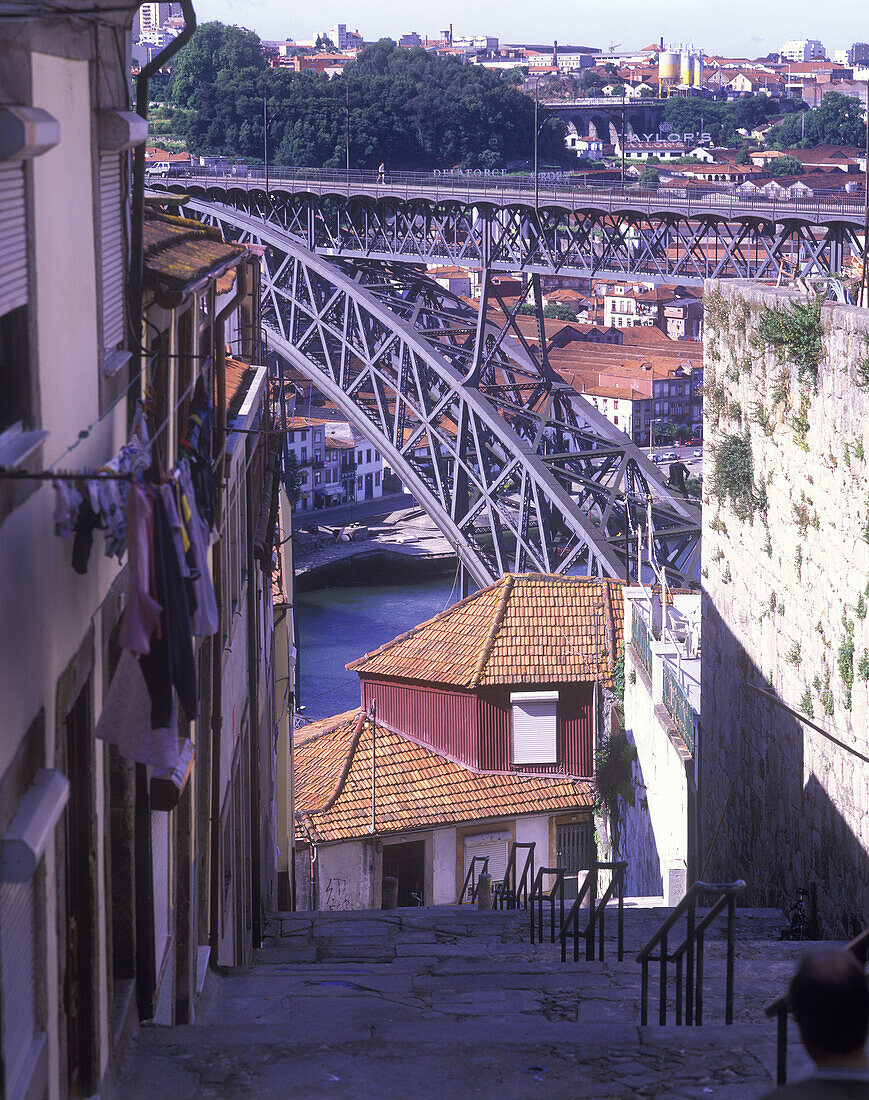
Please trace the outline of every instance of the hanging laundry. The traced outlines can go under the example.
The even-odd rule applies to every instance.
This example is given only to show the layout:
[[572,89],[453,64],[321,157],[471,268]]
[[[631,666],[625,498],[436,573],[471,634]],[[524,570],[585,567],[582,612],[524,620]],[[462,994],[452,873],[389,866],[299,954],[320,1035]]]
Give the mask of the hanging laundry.
[[162,607],[152,593],[152,577],[153,511],[151,497],[141,484],[133,483],[128,494],[127,541],[129,553],[129,578],[126,606],[120,632],[120,643],[124,649],[137,654],[147,654],[150,649],[151,637],[159,620]]
[[141,657],[141,665],[151,700],[151,724],[153,728],[165,727],[169,722],[173,706],[172,685],[176,689],[187,718],[194,719],[198,713],[198,693],[189,606],[169,519],[161,496],[156,491],[153,495],[153,551],[156,597],[162,608],[158,629],[151,641],[149,653]]
[[191,479],[189,461],[182,460],[175,473],[181,493],[181,516],[185,523],[190,543],[188,558],[196,599],[196,609],[192,618],[192,628],[196,636],[210,636],[217,632],[219,625],[219,616],[215,592],[210,573],[208,562],[209,529],[199,511]]
[[180,745],[175,708],[173,706],[165,724],[155,729],[150,722],[151,702],[139,659],[133,654],[123,650],[95,729],[95,737],[114,744],[128,760],[158,768],[174,768],[178,762]]

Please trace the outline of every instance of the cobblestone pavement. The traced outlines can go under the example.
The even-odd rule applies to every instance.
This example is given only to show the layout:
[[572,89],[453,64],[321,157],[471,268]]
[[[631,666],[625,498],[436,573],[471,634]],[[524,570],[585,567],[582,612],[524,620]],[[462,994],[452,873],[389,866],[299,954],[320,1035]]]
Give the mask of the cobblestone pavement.
[[[632,954],[662,916],[654,912],[628,914],[625,961],[618,963],[612,942],[605,963],[563,963],[550,944],[529,946],[526,913],[484,914],[447,907],[377,913],[288,914],[272,920],[256,964],[210,978],[196,1025],[177,1028],[144,1027],[131,1045],[116,1094],[127,1099],[249,1098],[306,1097],[378,1098],[545,1097],[549,1100],[585,1097],[751,1098],[772,1088],[775,1026],[764,1019],[761,1006],[782,991],[800,947],[765,939],[764,917],[743,919],[737,978],[736,1025],[725,1028],[719,987],[724,944],[715,940],[707,946],[705,1025],[701,1028],[638,1026],[639,969]],[[791,1054],[792,1078],[800,1075],[805,1066],[795,1042]],[[652,1010],[657,1006],[657,985],[652,981]]]

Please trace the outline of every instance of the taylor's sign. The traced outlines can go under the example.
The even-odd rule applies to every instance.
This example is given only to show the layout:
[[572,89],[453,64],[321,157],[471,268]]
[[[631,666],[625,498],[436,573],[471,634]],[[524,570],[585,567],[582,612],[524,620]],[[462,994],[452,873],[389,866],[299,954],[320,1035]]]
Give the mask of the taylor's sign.
[[683,142],[687,145],[692,144],[706,145],[712,143],[711,135],[707,132],[696,133],[687,132],[681,135],[673,131],[627,136],[626,145],[659,141],[664,142]]

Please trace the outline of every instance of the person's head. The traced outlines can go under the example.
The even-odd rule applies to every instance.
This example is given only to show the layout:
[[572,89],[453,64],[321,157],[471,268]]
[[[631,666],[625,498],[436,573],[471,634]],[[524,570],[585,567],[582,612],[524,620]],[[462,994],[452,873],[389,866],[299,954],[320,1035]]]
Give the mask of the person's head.
[[806,955],[802,960],[790,984],[789,991],[790,1006],[799,1028],[803,1043],[812,1059],[818,1064],[828,1064],[855,1056],[861,1056],[869,1028],[869,989],[863,969],[851,952],[836,949],[820,951]]

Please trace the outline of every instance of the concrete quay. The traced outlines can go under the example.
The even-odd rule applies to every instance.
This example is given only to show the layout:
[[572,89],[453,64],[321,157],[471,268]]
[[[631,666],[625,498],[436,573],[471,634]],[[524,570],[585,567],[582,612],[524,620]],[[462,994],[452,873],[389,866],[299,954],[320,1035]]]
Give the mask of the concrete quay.
[[[144,1027],[129,1048],[116,1093],[130,1100],[257,1097],[427,1098],[597,1097],[752,1098],[774,1087],[775,1029],[761,1008],[783,990],[804,945],[777,941],[782,915],[768,911],[741,912],[734,1026],[723,1025],[723,940],[707,942],[704,1027],[639,1026],[640,969],[633,954],[667,911],[646,905],[627,912],[625,962],[615,960],[615,919],[608,921],[607,961],[562,964],[557,946],[529,943],[527,912],[479,913],[469,906],[379,911],[276,914],[269,920],[265,940],[252,965],[210,975],[196,1024],[177,1028]],[[791,1080],[808,1069],[795,1037],[791,1039]],[[649,1016],[657,1010],[657,984],[653,974]]]

